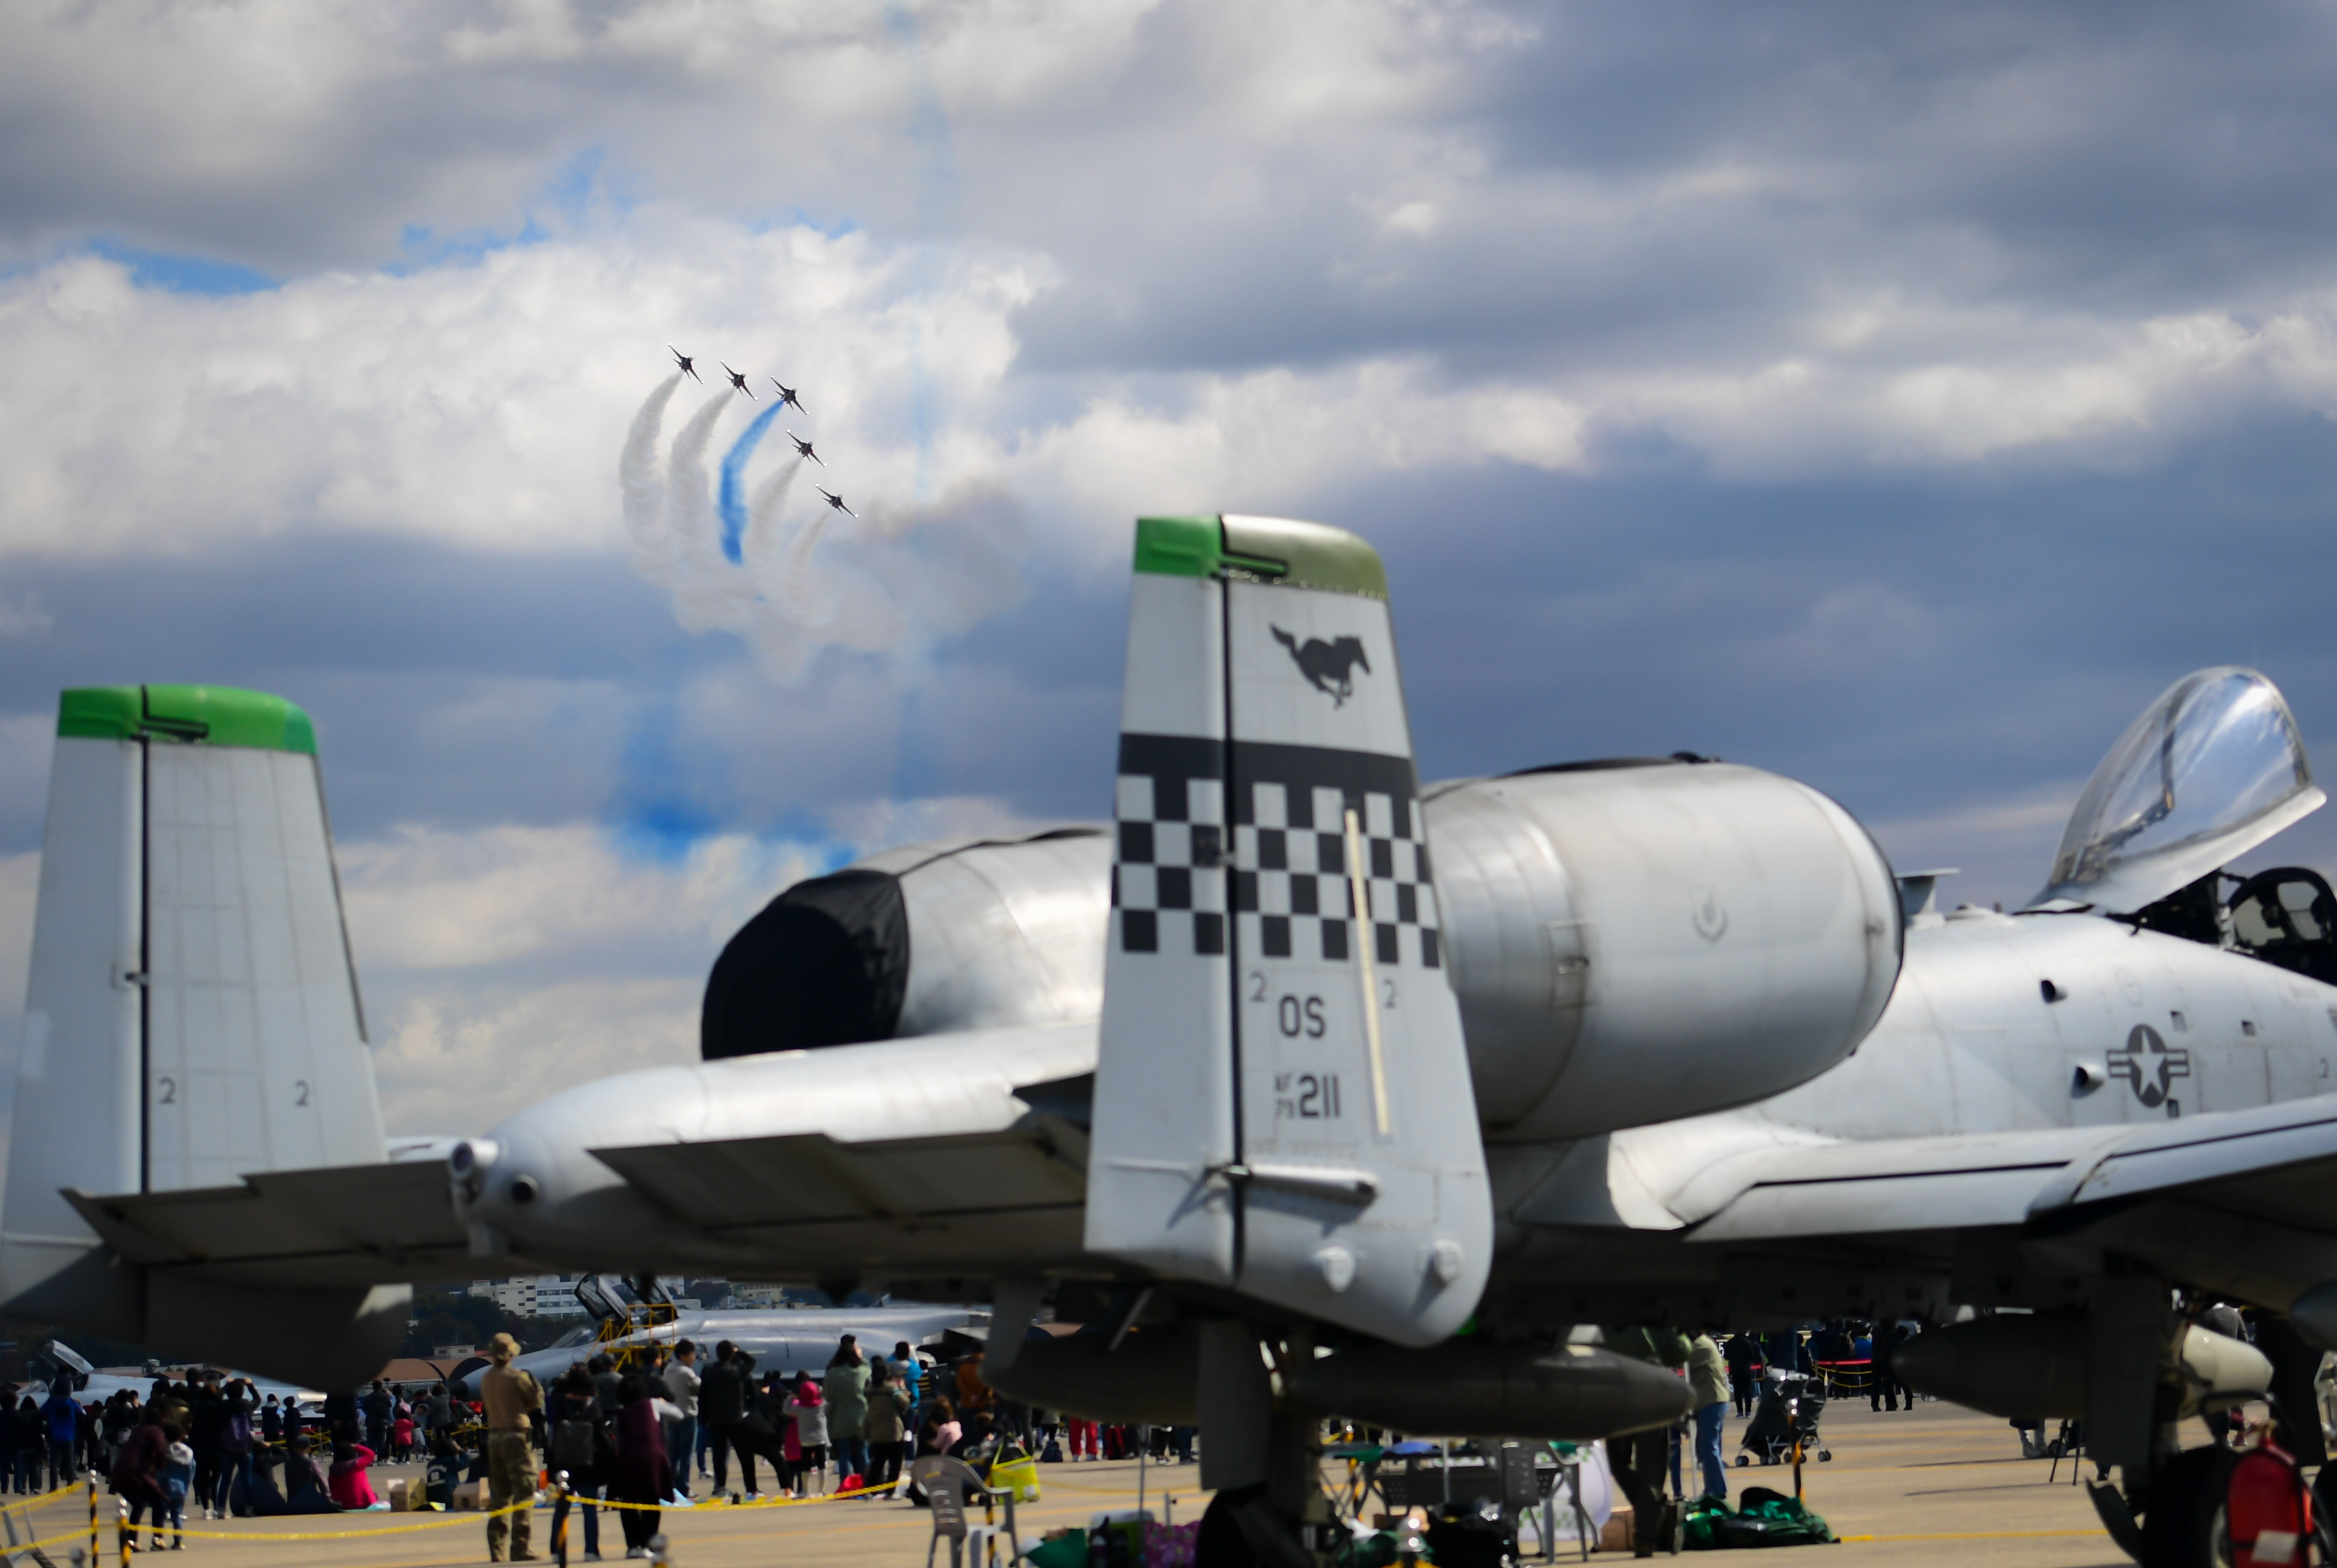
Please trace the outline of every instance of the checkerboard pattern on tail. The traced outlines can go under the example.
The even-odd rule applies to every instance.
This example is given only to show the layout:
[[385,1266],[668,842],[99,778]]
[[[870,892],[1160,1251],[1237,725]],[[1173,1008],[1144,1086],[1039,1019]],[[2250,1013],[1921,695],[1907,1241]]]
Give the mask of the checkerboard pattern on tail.
[[1260,779],[1238,782],[1229,857],[1221,779],[1173,773],[1122,773],[1117,783],[1118,853],[1112,891],[1120,949],[1129,954],[1178,950],[1215,956],[1227,952],[1227,916],[1237,918],[1241,952],[1269,957],[1347,962],[1352,955],[1356,920],[1345,834],[1345,812],[1357,812],[1376,964],[1441,968],[1442,946],[1429,860],[1416,801],[1410,793]]

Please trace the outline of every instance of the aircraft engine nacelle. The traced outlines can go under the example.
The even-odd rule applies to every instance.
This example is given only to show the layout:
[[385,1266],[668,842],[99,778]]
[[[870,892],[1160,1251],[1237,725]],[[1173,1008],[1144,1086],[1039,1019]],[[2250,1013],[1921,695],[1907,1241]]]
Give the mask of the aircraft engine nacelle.
[[709,975],[701,1016],[701,1054],[708,1060],[957,1031],[1089,1021],[1100,1013],[1110,842],[1100,828],[1063,828],[1011,840],[962,839],[895,848],[787,888],[731,938]]
[[1725,1109],[1793,1088],[1836,1063],[1854,1049],[1882,1014],[1899,973],[1902,918],[1891,867],[1858,821],[1807,785],[1749,768],[1685,760],[1573,766],[1433,789],[1426,804],[1436,883],[1481,1122],[1489,1140],[1561,1140]]

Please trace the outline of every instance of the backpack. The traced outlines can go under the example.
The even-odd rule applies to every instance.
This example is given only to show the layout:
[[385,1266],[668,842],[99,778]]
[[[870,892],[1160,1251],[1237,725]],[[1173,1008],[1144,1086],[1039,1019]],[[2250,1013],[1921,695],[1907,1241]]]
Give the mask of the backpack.
[[230,1455],[241,1455],[250,1453],[252,1445],[252,1435],[249,1416],[239,1408],[229,1416],[222,1426],[220,1442],[221,1450]]
[[581,1479],[593,1469],[597,1458],[594,1425],[586,1419],[564,1418],[554,1423],[552,1430],[552,1459],[554,1469],[566,1470],[573,1479]]

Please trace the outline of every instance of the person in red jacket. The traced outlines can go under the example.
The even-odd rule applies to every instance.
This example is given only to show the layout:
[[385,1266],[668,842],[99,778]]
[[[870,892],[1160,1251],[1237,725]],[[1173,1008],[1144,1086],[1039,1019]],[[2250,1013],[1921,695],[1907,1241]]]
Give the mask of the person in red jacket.
[[2244,1452],[2232,1471],[2227,1492],[2227,1517],[2236,1568],[2304,1568],[2313,1533],[2311,1496],[2297,1462],[2286,1446],[2277,1416],[2261,1426],[2259,1443]]

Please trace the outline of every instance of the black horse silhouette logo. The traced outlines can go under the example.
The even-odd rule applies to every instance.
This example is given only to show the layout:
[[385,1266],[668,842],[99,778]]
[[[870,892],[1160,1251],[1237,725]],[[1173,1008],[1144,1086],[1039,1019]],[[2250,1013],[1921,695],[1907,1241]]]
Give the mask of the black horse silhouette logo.
[[1334,697],[1335,706],[1341,706],[1354,692],[1353,671],[1359,667],[1367,673],[1372,671],[1361,639],[1352,635],[1340,636],[1334,643],[1312,637],[1302,645],[1279,627],[1270,627],[1273,636],[1289,651],[1300,671],[1314,687]]

